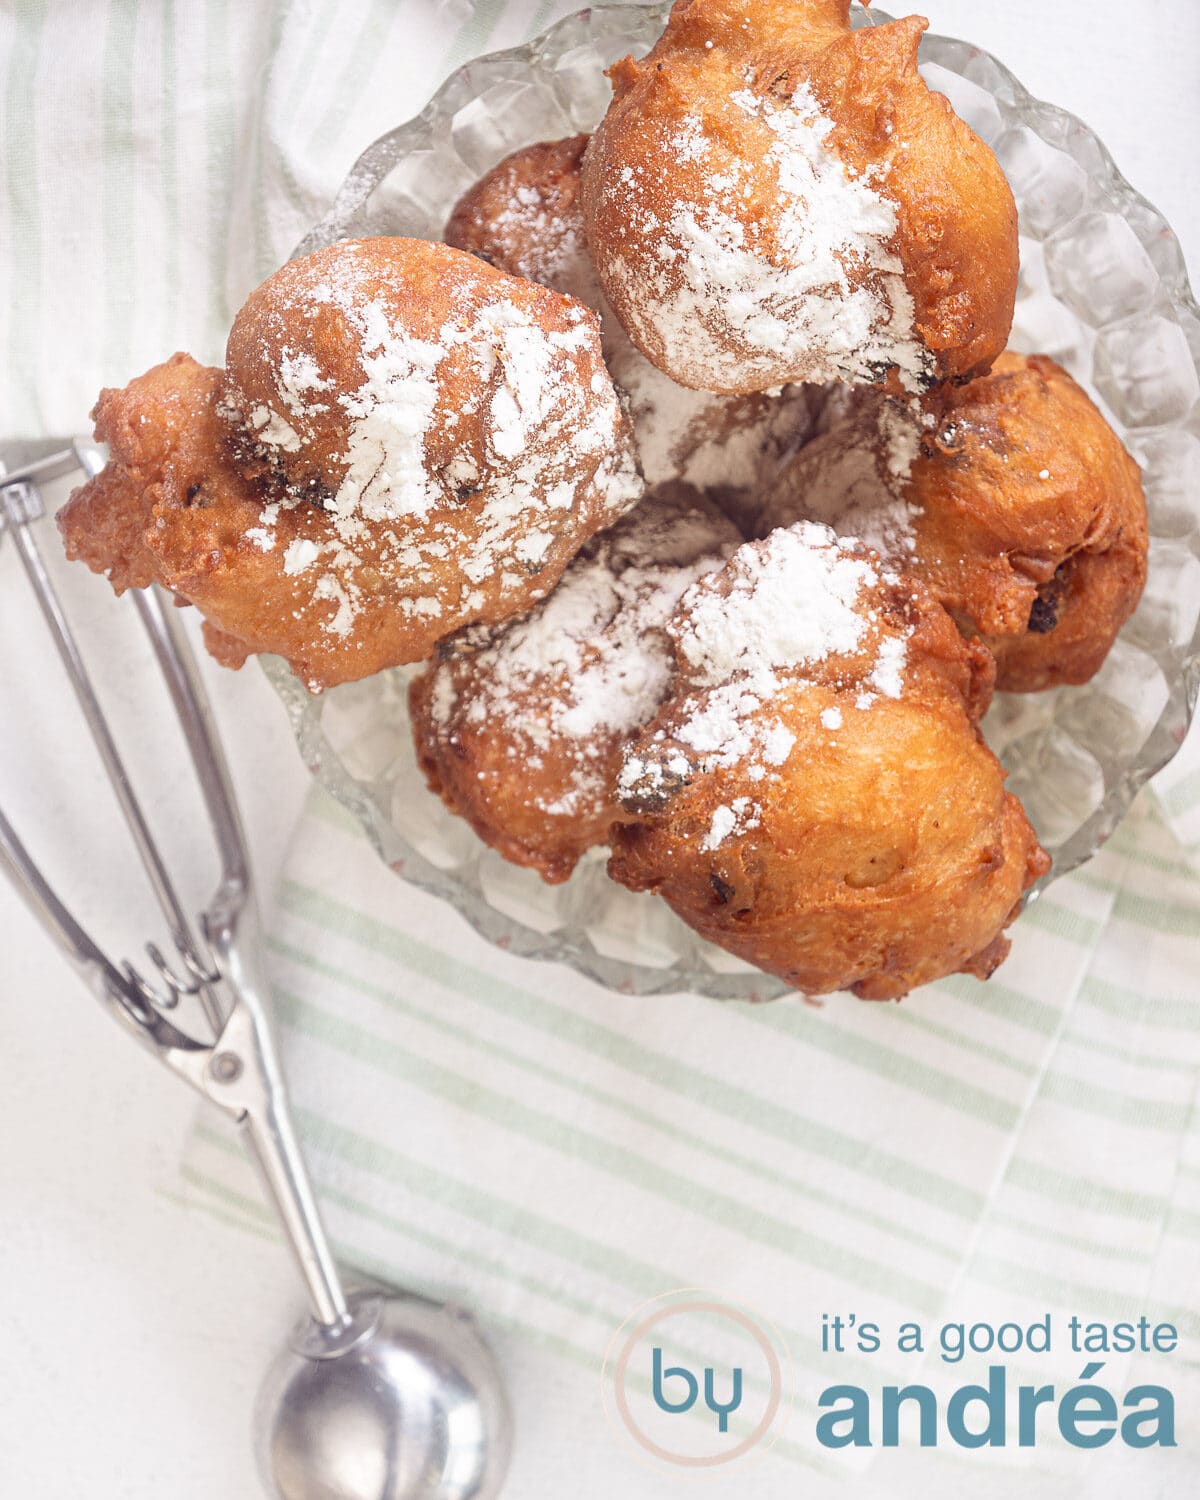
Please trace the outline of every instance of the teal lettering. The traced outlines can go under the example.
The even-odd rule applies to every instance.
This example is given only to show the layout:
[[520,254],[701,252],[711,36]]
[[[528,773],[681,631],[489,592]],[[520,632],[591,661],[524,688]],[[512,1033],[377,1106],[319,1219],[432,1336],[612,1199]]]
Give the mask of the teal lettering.
[[[1174,1427],[1174,1397],[1170,1391],[1161,1386],[1143,1385],[1131,1389],[1125,1397],[1124,1406],[1137,1408],[1145,1398],[1153,1398],[1153,1405],[1147,1410],[1132,1410],[1123,1420],[1121,1426],[1121,1438],[1129,1447],[1144,1448],[1153,1446],[1176,1447]],[[1141,1430],[1153,1418],[1153,1429],[1144,1435]]]
[[[975,1448],[986,1446],[1003,1447],[1005,1443],[1006,1370],[1002,1365],[989,1366],[989,1383],[987,1387],[976,1385],[965,1386],[954,1392],[947,1405],[946,1420],[947,1432],[954,1442],[964,1447]],[[989,1413],[987,1423],[981,1432],[971,1432],[966,1423],[966,1409],[973,1402],[981,1402]]]
[[714,1373],[711,1366],[704,1371],[704,1393],[706,1406],[718,1416],[719,1431],[724,1434],[728,1429],[728,1417],[730,1412],[736,1410],[741,1403],[742,1397],[742,1370],[736,1367],[732,1371],[731,1391],[729,1401],[723,1405],[716,1400],[714,1389]]
[[[1100,1386],[1092,1384],[1073,1387],[1062,1398],[1058,1411],[1058,1424],[1061,1435],[1071,1445],[1082,1448],[1097,1448],[1109,1443],[1116,1434],[1117,1405],[1112,1393]],[[1100,1363],[1088,1363],[1079,1378],[1084,1381],[1091,1381],[1104,1366]],[[1100,1422],[1114,1424],[1093,1432],[1081,1432],[1079,1425],[1082,1421],[1090,1424]],[[1093,1403],[1093,1410],[1081,1410],[1085,1403]]]
[[1019,1390],[1019,1407],[1018,1436],[1019,1446],[1030,1447],[1036,1445],[1036,1435],[1037,1411],[1041,1405],[1055,1402],[1055,1386],[1045,1386],[1037,1388],[1030,1386],[1022,1386]]
[[899,1407],[904,1400],[915,1399],[920,1411],[920,1447],[933,1447],[937,1445],[937,1403],[935,1394],[929,1386],[913,1385],[900,1389],[894,1386],[884,1387],[882,1394],[882,1446],[887,1447],[899,1446]]
[[[847,1385],[829,1387],[821,1394],[818,1405],[823,1408],[834,1408],[818,1419],[816,1433],[818,1442],[826,1448],[840,1448],[848,1446],[870,1446],[870,1408],[868,1395],[861,1387]],[[835,1406],[840,1401],[846,1401],[846,1406],[840,1409]],[[837,1431],[842,1425],[849,1428],[844,1432]]]
[[[697,1399],[698,1387],[695,1376],[688,1370],[682,1367],[669,1367],[663,1370],[663,1356],[661,1348],[656,1346],[652,1352],[653,1365],[652,1374],[652,1394],[656,1405],[666,1413],[682,1413],[691,1409]],[[668,1398],[663,1389],[664,1380],[684,1380],[688,1394],[681,1400],[673,1401]]]

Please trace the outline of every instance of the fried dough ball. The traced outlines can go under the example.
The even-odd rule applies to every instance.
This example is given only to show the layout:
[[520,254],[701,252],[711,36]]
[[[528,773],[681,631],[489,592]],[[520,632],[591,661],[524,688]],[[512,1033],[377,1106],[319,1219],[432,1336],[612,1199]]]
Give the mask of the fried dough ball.
[[230,332],[225,377],[180,355],[120,390],[103,392],[95,412],[97,438],[110,443],[110,465],[70,500],[59,519],[69,550],[121,586],[155,579],[199,607],[216,629],[209,641],[227,661],[260,651],[283,654],[313,691],[427,657],[436,642],[467,623],[507,620],[547,594],[583,543],[629,508],[641,493],[625,418],[602,360],[596,316],[573,300],[503,273],[443,245],[400,239],[344,242],[286,265],[251,295]]
[[1012,320],[1018,276],[1017,219],[1013,195],[993,154],[917,72],[918,44],[928,23],[916,16],[851,32],[848,0],[677,0],[662,38],[643,62],[627,58],[610,71],[615,97],[583,160],[583,204],[589,242],[604,290],[632,340],[653,363],[682,384],[726,393],[765,390],[788,381],[870,383],[910,391],[984,371],[1005,347]]
[[660,704],[671,676],[671,647],[662,627],[686,588],[730,557],[742,537],[714,506],[682,485],[653,494],[619,524],[593,541],[572,563],[555,591],[523,618],[495,627],[474,627],[444,644],[441,656],[410,687],[410,705],[417,755],[431,788],[506,859],[538,870],[550,883],[565,880],[586,850],[604,842],[615,815],[614,789],[623,747]]
[[588,248],[580,198],[580,169],[588,135],[525,147],[503,160],[460,199],[446,225],[445,240],[509,272],[575,296],[600,313],[605,358],[616,385],[626,393],[640,466],[649,487],[682,480],[712,497],[739,523],[757,504],[758,491],[811,436],[819,395],[817,388],[791,384],[779,393],[726,396],[684,388],[657,369],[633,345],[604,297]]
[[918,985],[961,970],[986,978],[1008,953],[1003,930],[1018,912],[1023,892],[1050,866],[1018,801],[1004,790],[1004,773],[976,729],[991,691],[992,662],[983,647],[964,641],[947,615],[915,580],[885,570],[868,548],[837,541],[828,528],[803,522],[740,549],[726,568],[691,588],[670,624],[679,671],[671,696],[626,752],[618,787],[625,818],[612,829],[611,875],[631,889],[657,891],[700,935],[810,995],[847,988],[868,999],[897,998]]
[[919,576],[967,635],[979,635],[996,658],[1000,689],[1025,692],[1087,681],[1098,670],[1141,595],[1146,580],[1148,537],[1145,500],[1137,465],[1091,400],[1063,369],[1046,357],[1005,354],[989,376],[933,394],[920,414],[869,391],[833,397],[821,421],[820,434],[768,489],[757,527],[759,535],[803,517],[826,522],[841,534],[861,536],[894,562]]
[[[228,666],[239,667],[253,649],[280,650],[312,604],[311,589],[298,577],[282,573],[277,556],[255,544],[263,520],[264,495],[236,466],[218,410],[225,376],[221,369],[202,366],[180,352],[120,389],[104,389],[93,412],[96,438],[109,446],[109,462],[97,476],[74,492],[57,517],[68,557],[108,576],[116,593],[160,583],[182,601],[195,603],[205,617],[204,634],[211,653]],[[308,506],[286,513],[296,540],[319,537],[325,524],[320,512]]]
[[505,271],[574,296],[597,311],[603,295],[587,247],[580,197],[580,165],[590,137],[582,135],[530,145],[512,152],[467,190],[454,206],[445,228],[446,243],[475,255]]

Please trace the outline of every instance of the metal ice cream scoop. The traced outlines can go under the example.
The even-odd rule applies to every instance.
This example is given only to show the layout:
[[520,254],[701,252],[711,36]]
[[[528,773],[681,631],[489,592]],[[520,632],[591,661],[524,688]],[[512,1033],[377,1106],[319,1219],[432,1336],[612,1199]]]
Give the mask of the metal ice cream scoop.
[[79,469],[93,475],[104,463],[99,450],[79,442],[9,475],[0,472],[0,515],[48,624],[176,949],[170,957],[148,943],[146,970],[112,962],[59,900],[0,809],[0,866],[114,1019],[161,1062],[235,1120],[264,1180],[307,1290],[310,1312],[270,1369],[255,1408],[255,1438],[262,1481],[278,1500],[488,1500],[499,1493],[508,1463],[512,1420],[494,1358],[467,1312],[382,1287],[346,1292],[328,1244],[296,1135],[267,1010],[256,909],[246,848],[225,760],[189,646],[174,614],[154,590],[133,591],[132,599],[150,640],[187,744],[217,846],[220,874],[215,894],[194,922],[186,914],[121,759],[35,536],[43,510],[38,484]]

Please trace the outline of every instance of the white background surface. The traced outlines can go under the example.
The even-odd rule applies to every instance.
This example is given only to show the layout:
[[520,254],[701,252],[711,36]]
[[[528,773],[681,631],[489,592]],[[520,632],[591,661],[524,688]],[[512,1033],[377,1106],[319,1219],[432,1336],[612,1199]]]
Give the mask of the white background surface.
[[[154,1067],[91,1004],[9,892],[0,888],[0,1059],[0,1495],[41,1500],[253,1500],[258,1494],[247,1439],[255,1384],[299,1303],[284,1253],[177,1207],[166,1196],[194,1105],[181,1086]],[[972,38],[1000,56],[1034,92],[1076,112],[1097,130],[1130,180],[1166,213],[1182,237],[1194,272],[1200,269],[1200,210],[1194,162],[1200,123],[1200,8],[1180,0],[1095,0],[1084,6],[1043,0],[930,0],[927,10],[936,30]],[[264,900],[268,900],[307,781],[279,705],[253,665],[240,673],[207,672],[239,788]],[[5,810],[27,831],[60,836],[88,814],[86,790],[61,798],[51,778],[84,763],[83,737],[68,714],[40,709],[39,678],[53,666],[33,628],[22,632],[23,667],[0,675],[0,776]],[[88,848],[84,872],[102,883],[116,910],[133,899],[134,881],[111,879],[112,859]],[[177,820],[177,778],[165,769],[156,815]],[[579,1472],[577,1495],[609,1495],[604,1474]],[[0,592],[17,589],[7,545],[0,544]],[[522,1389],[536,1388],[537,1370],[522,1372]],[[521,1464],[529,1482],[537,1473],[536,1460]]]

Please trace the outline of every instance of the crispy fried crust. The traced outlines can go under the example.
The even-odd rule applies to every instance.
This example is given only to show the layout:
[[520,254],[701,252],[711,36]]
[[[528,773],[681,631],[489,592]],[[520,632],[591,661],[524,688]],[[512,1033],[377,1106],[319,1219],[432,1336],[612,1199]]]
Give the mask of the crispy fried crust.
[[[705,339],[684,351],[674,329],[662,327],[663,303],[655,288],[678,292],[695,257],[686,241],[676,243],[678,214],[705,216],[717,179],[737,173],[736,212],[747,243],[776,267],[790,262],[779,206],[780,179],[772,130],[737,104],[749,86],[769,106],[792,102],[804,88],[833,125],[824,141],[856,179],[871,182],[896,211],[890,250],[901,262],[917,335],[931,359],[930,379],[959,380],[986,370],[1008,341],[1018,282],[1017,215],[1011,191],[994,155],[917,72],[918,43],[928,23],[916,17],[851,32],[848,0],[678,0],[663,36],[644,62],[627,58],[611,71],[615,97],[584,159],[583,198],[588,236],[605,291],[630,335],[646,356],[683,383],[716,390],[764,389],[787,380],[821,379],[798,354],[761,357],[728,321],[721,302],[699,304]],[[697,122],[710,147],[706,156],[671,144]],[[845,266],[851,287],[871,284],[873,273],[860,264]],[[663,259],[677,267],[664,280]]]
[[590,544],[572,564],[555,593],[525,617],[489,630],[474,629],[454,638],[410,688],[410,711],[417,754],[430,788],[486,842],[513,863],[536,868],[549,883],[565,880],[586,850],[606,842],[609,827],[619,813],[614,790],[623,750],[633,734],[656,710],[670,679],[670,644],[662,626],[685,586],[732,552],[742,538],[716,508],[683,486],[649,496],[631,515]]
[[472,254],[505,271],[577,297],[598,310],[600,291],[587,251],[580,192],[581,163],[590,138],[587,134],[523,147],[507,156],[465,192],[453,209],[444,232],[446,243]]
[[[867,999],[898,998],[916,986],[957,971],[986,977],[1009,951],[1003,931],[1017,914],[1024,891],[1050,866],[1017,799],[1004,790],[1004,773],[977,730],[990,693],[992,665],[986,650],[963,640],[948,617],[915,579],[884,580],[860,605],[874,621],[867,635],[868,653],[781,672],[778,689],[762,700],[748,726],[782,725],[795,741],[777,776],[702,759],[689,726],[711,713],[720,686],[697,689],[681,671],[673,696],[627,751],[623,821],[613,830],[610,875],[632,889],[656,892],[703,937],[811,995],[846,988]],[[886,638],[906,640],[907,657],[900,696],[863,695],[870,654]],[[749,804],[753,811],[732,833],[716,837],[719,821]],[[695,590],[727,587],[731,566]],[[687,626],[687,600],[672,630]]]
[[683,388],[644,358],[631,342],[603,294],[587,244],[580,191],[581,165],[588,135],[523,147],[503,160],[461,197],[444,230],[446,241],[512,274],[525,276],[582,300],[600,314],[605,359],[616,385],[624,392],[643,475],[650,488],[683,481],[713,499],[740,527],[753,512],[762,489],[812,434],[819,388],[793,384],[775,393],[724,395]]
[[[1138,605],[1147,577],[1148,523],[1139,467],[1087,394],[1049,358],[1006,355],[989,379],[978,381],[951,398],[941,430],[958,421],[962,459],[952,453],[943,477],[933,461],[921,471],[917,499],[930,513],[930,582],[977,629],[997,661],[997,683],[1003,690],[1027,692],[1087,682],[1101,667],[1118,633]],[[949,586],[956,570],[955,553],[974,558],[954,597]]]
[[681,789],[664,815],[625,823],[615,828],[610,874],[631,889],[655,891],[702,936],[809,995],[847,989],[866,999],[898,999],[916,986],[958,971],[986,978],[1008,953],[1003,930],[1017,915],[1023,893],[1049,866],[1018,801],[1003,789],[1004,773],[963,714],[944,703],[936,707],[881,700],[833,742],[821,728],[820,712],[837,704],[837,694],[823,687],[795,685],[772,708],[797,737],[790,773],[771,792],[754,833],[712,853],[702,848],[715,809],[746,793],[747,785],[730,775],[699,779]]
[[222,661],[259,651],[283,654],[314,691],[427,657],[438,640],[473,620],[493,623],[523,611],[552,588],[579,547],[628,508],[640,492],[627,427],[602,359],[595,315],[571,299],[507,275],[443,245],[386,239],[343,243],[287,265],[254,293],[234,323],[225,375],[180,355],[118,391],[104,391],[95,411],[97,437],[111,446],[106,471],[74,495],[59,519],[70,551],[123,587],[156,579],[199,607],[214,628],[209,641]]
[[93,413],[97,440],[109,444],[109,463],[99,476],[75,492],[57,517],[68,555],[107,575],[118,592],[156,582],[197,606],[207,619],[206,642],[223,665],[240,666],[250,652],[285,655],[304,679],[328,684],[379,669],[396,644],[388,635],[392,614],[383,598],[367,619],[378,633],[374,640],[328,638],[319,626],[326,607],[313,597],[311,581],[284,573],[280,558],[292,541],[323,543],[329,528],[319,508],[307,503],[280,511],[275,525],[282,546],[265,552],[256,542],[269,492],[244,475],[232,452],[228,429],[218,413],[225,373],[179,353],[123,388],[103,391]]
[[[1138,467],[1095,405],[1062,368],[1046,357],[1004,354],[989,376],[930,394],[920,450],[902,493],[911,510],[912,550],[902,557],[968,634],[980,636],[996,658],[1001,690],[1029,691],[1085,682],[1097,671],[1140,598],[1146,578],[1148,537],[1145,501]],[[760,534],[808,514],[853,529],[875,496],[884,504],[889,486],[877,419],[885,398],[866,393],[853,399],[766,493],[756,527]],[[839,482],[858,506],[838,519],[832,512]]]

